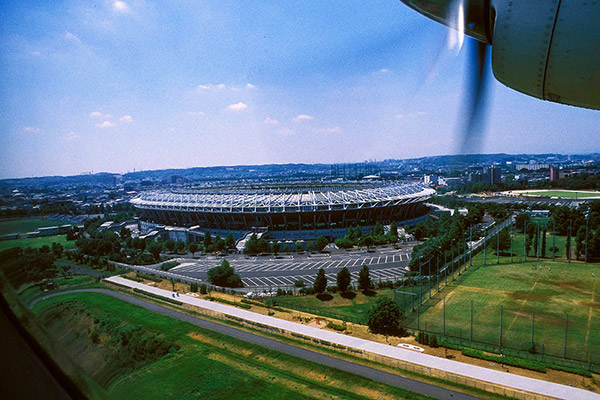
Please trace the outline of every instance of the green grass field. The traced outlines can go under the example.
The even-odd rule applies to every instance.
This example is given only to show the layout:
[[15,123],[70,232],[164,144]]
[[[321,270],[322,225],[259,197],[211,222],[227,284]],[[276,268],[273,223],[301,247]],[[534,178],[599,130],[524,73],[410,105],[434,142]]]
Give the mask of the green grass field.
[[[566,314],[569,315],[567,335],[567,357],[586,361],[590,356],[593,363],[600,363],[600,310],[600,264],[590,264],[555,262],[544,260],[521,263],[495,265],[495,258],[485,266],[474,267],[426,303],[420,316],[420,328],[442,334],[443,326],[443,300],[445,297],[445,333],[449,336],[460,337],[467,343],[470,338],[470,326],[471,300],[474,308],[473,325],[473,341],[498,345],[500,340],[500,306],[502,306],[502,336],[503,346],[524,350],[531,348],[532,312],[535,312],[534,342],[538,353],[544,344],[544,353],[563,357],[565,333]],[[475,265],[479,265],[482,258],[479,254]]]
[[65,222],[42,218],[25,218],[21,219],[0,220],[0,236],[3,235],[13,233],[26,233],[35,231],[41,227],[45,227],[63,225]]
[[50,245],[54,242],[61,244],[65,248],[71,248],[75,247],[75,241],[68,241],[65,234],[61,234],[63,235],[58,235],[42,237],[32,238],[23,238],[11,240],[0,241],[0,251],[15,247],[32,248],[39,248],[45,245],[52,246]]
[[[52,298],[36,305],[33,311],[42,320],[46,321],[49,332],[64,343],[66,334],[72,326],[80,326],[81,334],[68,336],[77,339],[67,343],[67,351],[73,359],[78,359],[85,371],[91,375],[101,367],[106,360],[97,351],[84,359],[80,355],[100,346],[91,344],[85,325],[73,319],[73,315],[84,315],[88,311],[94,317],[118,319],[123,325],[140,327],[146,332],[159,332],[163,337],[180,345],[182,350],[133,371],[112,371],[116,378],[104,384],[108,398],[115,399],[135,397],[149,399],[175,398],[180,399],[263,399],[284,398],[288,399],[355,398],[409,398],[420,399],[426,397],[374,382],[358,376],[331,369],[323,366],[198,328],[190,324],[169,318],[100,294],[90,293],[78,293]],[[71,314],[63,319],[54,317],[52,313],[65,301],[73,301],[69,309],[86,311]]]
[[393,293],[391,289],[377,290],[376,296],[367,296],[360,292],[356,292],[356,297],[352,299],[342,298],[339,293],[332,294],[332,299],[327,301],[320,300],[314,295],[287,297],[283,297],[277,298],[278,304],[284,307],[288,307],[302,311],[309,312],[312,310],[318,315],[331,316],[339,316],[339,318],[362,320],[372,306],[381,297],[393,297]]
[[576,198],[581,199],[595,197],[600,197],[600,192],[588,191],[578,191],[556,190],[550,190],[546,191],[532,191],[524,192],[523,194],[538,196],[543,196],[565,198],[574,199]]

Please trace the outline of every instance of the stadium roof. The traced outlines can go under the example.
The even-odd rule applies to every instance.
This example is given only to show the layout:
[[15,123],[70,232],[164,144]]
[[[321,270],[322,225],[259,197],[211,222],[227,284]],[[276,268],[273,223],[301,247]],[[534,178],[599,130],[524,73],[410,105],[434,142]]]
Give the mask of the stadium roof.
[[198,212],[211,212],[238,213],[261,212],[271,213],[327,211],[382,207],[421,202],[429,199],[435,195],[435,190],[421,184],[391,184],[389,185],[364,185],[347,187],[341,186],[276,187],[272,186],[248,188],[233,187],[184,192],[162,191],[152,191],[142,193],[131,201],[137,208],[146,209]]

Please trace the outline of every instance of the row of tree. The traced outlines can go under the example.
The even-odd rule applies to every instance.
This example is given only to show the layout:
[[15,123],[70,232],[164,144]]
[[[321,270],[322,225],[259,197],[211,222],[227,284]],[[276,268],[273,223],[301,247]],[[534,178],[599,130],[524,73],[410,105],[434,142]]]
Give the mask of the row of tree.
[[359,226],[354,227],[349,227],[344,237],[336,239],[335,242],[336,246],[347,249],[356,246],[365,246],[368,248],[374,245],[380,245],[390,243],[396,243],[398,240],[398,227],[395,221],[391,223],[390,228],[386,235],[383,224],[381,222],[377,222],[373,230],[373,232],[367,235],[363,235],[362,228]]

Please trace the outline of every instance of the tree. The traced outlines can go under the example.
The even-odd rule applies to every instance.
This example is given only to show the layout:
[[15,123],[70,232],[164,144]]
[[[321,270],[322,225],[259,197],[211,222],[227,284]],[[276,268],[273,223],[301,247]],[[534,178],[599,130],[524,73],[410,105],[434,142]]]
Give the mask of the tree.
[[169,278],[169,281],[172,285],[172,291],[175,291],[175,286],[176,280],[173,278]]
[[322,236],[319,236],[316,240],[316,249],[317,251],[322,252],[329,242],[329,241],[326,237]]
[[193,258],[194,257],[194,253],[198,251],[198,246],[195,242],[191,242],[188,247],[188,249],[192,254]]
[[373,236],[383,236],[384,234],[384,228],[381,222],[378,221],[375,226],[373,230]]
[[570,259],[571,245],[571,236],[568,231],[565,245],[565,250],[566,256],[569,260]]
[[214,250],[219,252],[223,251],[226,248],[226,244],[224,240],[218,235],[217,235],[214,241]]
[[208,270],[208,281],[215,285],[226,287],[244,287],[240,277],[230,265],[228,261],[224,259],[220,266],[215,267]]
[[307,241],[306,248],[307,252],[312,253],[315,249],[315,242],[313,241],[309,241],[308,243]]
[[212,243],[212,239],[211,235],[209,231],[206,231],[204,237],[204,245],[207,249]]
[[[499,238],[491,238],[488,243],[489,243],[491,248],[494,250],[501,252],[510,248],[510,243],[511,241],[509,232],[505,229],[499,232]],[[498,240],[499,242],[499,248],[497,248],[498,246]]]
[[175,248],[176,244],[174,240],[169,239],[169,240],[166,241],[165,244],[166,249],[170,252],[173,252]]
[[176,242],[176,248],[177,252],[180,252],[184,250],[185,248],[185,242],[184,242],[180,240]]
[[515,228],[519,231],[523,232],[525,223],[526,221],[529,226],[531,221],[530,217],[527,213],[523,212],[515,217]]
[[281,249],[281,243],[277,241],[276,241],[272,243],[272,247],[274,254],[278,254]]
[[303,245],[301,241],[296,241],[295,245],[296,247],[296,251],[299,253],[303,251]]
[[259,252],[258,247],[258,241],[257,236],[256,234],[252,234],[250,238],[248,239],[244,245],[244,253],[247,254],[256,254]]
[[374,243],[374,240],[372,236],[370,235],[369,235],[362,238],[361,237],[361,242],[367,247],[367,251]]
[[388,238],[389,242],[394,243],[396,243],[398,239],[398,227],[396,222],[395,221],[392,221],[391,225],[390,223],[390,229],[388,233]]
[[544,229],[542,234],[541,251],[540,257],[545,258],[546,258],[546,239],[547,231],[548,230]]
[[399,329],[403,314],[399,306],[391,299],[387,297],[381,297],[377,301],[368,312],[367,316],[368,318],[368,326],[373,333],[393,333]]
[[235,239],[231,231],[226,236],[225,240],[225,244],[227,249],[234,249],[235,247]]
[[64,278],[67,278],[67,276],[69,273],[71,269],[71,266],[67,264],[65,264],[60,266],[60,271]]
[[370,276],[370,271],[368,266],[364,264],[359,272],[358,279],[358,285],[360,290],[367,290],[371,288],[372,284]]
[[351,282],[351,275],[349,271],[346,267],[344,267],[338,272],[337,277],[337,287],[340,292],[346,292]]
[[53,242],[51,246],[51,250],[54,255],[56,258],[60,258],[62,256],[63,252],[63,246],[59,243],[57,243]]
[[153,243],[149,246],[148,250],[153,256],[156,261],[160,261],[160,254],[162,250],[162,246],[158,243]]
[[320,268],[318,272],[314,282],[314,286],[315,292],[319,294],[324,293],[327,287],[327,279],[325,275],[325,272],[323,268]]

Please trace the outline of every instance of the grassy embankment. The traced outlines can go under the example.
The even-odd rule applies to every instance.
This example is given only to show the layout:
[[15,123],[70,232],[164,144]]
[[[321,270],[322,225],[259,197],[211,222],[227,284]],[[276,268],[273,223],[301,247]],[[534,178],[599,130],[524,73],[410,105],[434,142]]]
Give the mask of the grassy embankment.
[[[286,397],[290,399],[323,398],[426,398],[400,389],[384,385],[350,374],[334,370],[306,361],[195,327],[190,324],[171,319],[103,295],[86,293],[60,296],[36,305],[34,311],[46,325],[53,336],[59,339],[73,358],[81,359],[83,368],[105,387],[109,398],[129,398],[133,392],[140,398],[192,398],[266,399]],[[118,354],[139,354],[123,351],[121,342],[114,340],[124,331],[134,331],[138,329],[171,346],[169,352],[156,359],[142,359],[133,364]],[[112,321],[120,321],[117,328]]]

